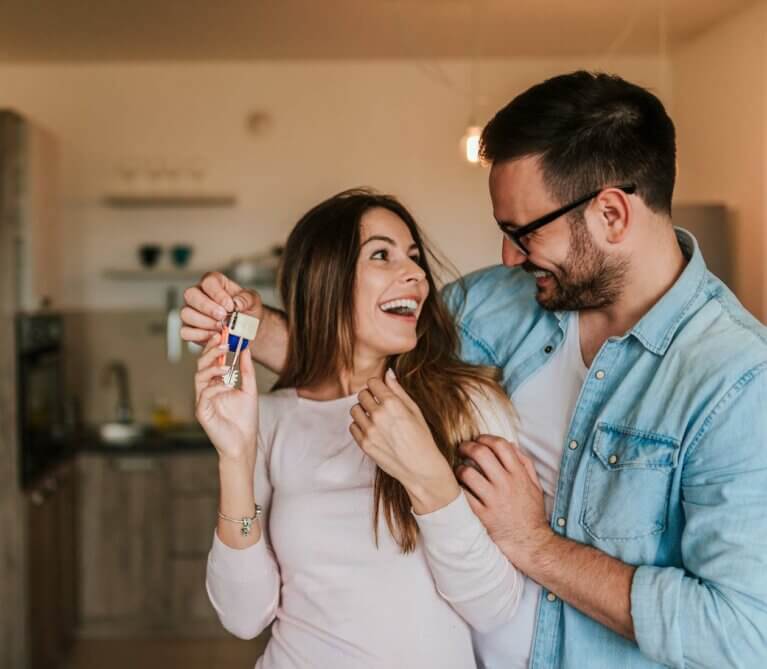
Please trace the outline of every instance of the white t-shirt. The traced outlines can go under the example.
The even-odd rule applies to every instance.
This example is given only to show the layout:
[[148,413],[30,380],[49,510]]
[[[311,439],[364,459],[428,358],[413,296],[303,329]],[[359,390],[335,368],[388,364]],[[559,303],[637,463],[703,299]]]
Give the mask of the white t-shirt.
[[[547,516],[550,520],[559,473],[562,454],[574,409],[582,386],[588,374],[588,369],[583,361],[580,345],[578,314],[573,314],[569,320],[565,339],[551,359],[518,387],[511,398],[519,417],[519,445],[532,457],[544,494],[544,500]],[[526,578],[523,593],[516,616],[507,626],[484,635],[475,633],[475,642],[481,651],[481,669],[508,669],[528,666],[537,613],[540,585]]]
[[[322,403],[301,398],[291,388],[265,396],[260,399],[259,445],[255,475],[255,498],[263,508],[261,541],[241,551],[224,545],[215,534],[206,572],[209,597],[225,628],[239,637],[252,638],[274,620],[271,639],[256,669],[306,669],[318,667],[338,669],[467,669],[476,665],[470,627],[486,631],[513,626],[524,580],[489,537],[463,495],[435,512],[415,517],[421,534],[415,551],[404,556],[381,518],[376,547],[372,525],[374,465],[349,435],[350,409],[357,401],[356,395]],[[499,400],[476,397],[483,430],[513,440],[516,436],[512,423]]]

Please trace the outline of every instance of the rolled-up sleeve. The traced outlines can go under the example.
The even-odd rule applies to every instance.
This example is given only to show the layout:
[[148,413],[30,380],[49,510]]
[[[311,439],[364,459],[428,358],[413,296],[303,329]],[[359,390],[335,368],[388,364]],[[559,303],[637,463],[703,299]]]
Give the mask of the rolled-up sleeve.
[[637,641],[642,652],[651,659],[671,667],[767,667],[767,363],[763,363],[746,374],[728,391],[706,419],[688,450],[682,475],[682,502],[686,521],[681,546],[682,568],[641,566],[635,571],[631,593],[631,610]]

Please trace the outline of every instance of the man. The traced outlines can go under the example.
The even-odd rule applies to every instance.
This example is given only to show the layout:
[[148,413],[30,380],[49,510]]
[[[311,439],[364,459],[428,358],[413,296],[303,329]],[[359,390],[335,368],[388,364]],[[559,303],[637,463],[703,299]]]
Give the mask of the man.
[[[492,639],[498,667],[503,667],[504,642],[530,645],[529,667],[767,667],[767,331],[707,269],[693,236],[671,225],[671,204],[675,175],[675,129],[659,100],[645,90],[616,77],[578,72],[547,80],[517,97],[491,120],[482,134],[482,153],[490,165],[490,190],[495,217],[503,233],[503,265],[476,272],[444,291],[460,329],[465,360],[500,367],[505,386],[520,415],[520,445],[532,459],[543,493],[525,465],[525,455],[491,435],[460,447],[479,467],[461,467],[457,473],[475,510],[502,551],[535,583],[520,606],[520,626]],[[183,335],[191,340],[209,336],[226,307],[262,310],[258,298],[218,275],[207,275],[198,287],[187,290]],[[254,351],[263,363],[278,369],[284,350],[284,322],[269,310]]]

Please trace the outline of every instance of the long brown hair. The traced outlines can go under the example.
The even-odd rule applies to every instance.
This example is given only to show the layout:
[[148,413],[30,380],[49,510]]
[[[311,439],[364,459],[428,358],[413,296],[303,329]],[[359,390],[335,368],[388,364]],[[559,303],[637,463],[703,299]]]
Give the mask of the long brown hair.
[[[287,240],[278,282],[288,321],[288,349],[286,362],[274,388],[308,387],[336,376],[340,370],[352,369],[354,348],[354,293],[357,263],[360,250],[360,222],[366,211],[381,207],[397,215],[407,226],[420,253],[420,262],[429,285],[429,295],[423,305],[417,326],[417,344],[413,350],[393,357],[389,360],[402,386],[420,408],[438,447],[451,466],[457,464],[457,446],[462,441],[476,437],[479,431],[472,394],[478,390],[509,402],[498,382],[497,369],[466,364],[458,356],[459,340],[455,324],[439,294],[429,262],[444,267],[427,246],[415,219],[396,198],[366,189],[352,189],[340,193],[315,206],[299,220]],[[373,523],[377,541],[378,518],[382,510],[388,528],[404,553],[415,549],[418,529],[410,510],[412,505],[402,484],[379,468],[375,478]]]

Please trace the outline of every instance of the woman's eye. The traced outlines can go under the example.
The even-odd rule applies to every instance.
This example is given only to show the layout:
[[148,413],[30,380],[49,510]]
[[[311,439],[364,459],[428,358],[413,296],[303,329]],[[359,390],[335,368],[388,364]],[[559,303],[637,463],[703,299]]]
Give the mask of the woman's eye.
[[387,260],[388,258],[388,254],[387,250],[383,249],[382,249],[375,252],[371,255],[371,259],[380,260]]
[[421,259],[420,255],[414,255],[409,258],[414,262],[419,265],[421,264]]

